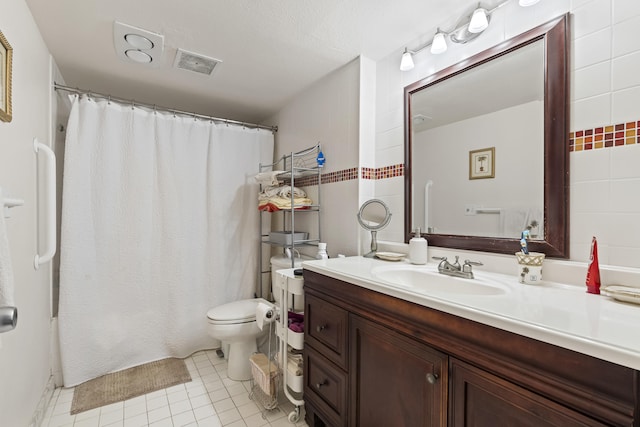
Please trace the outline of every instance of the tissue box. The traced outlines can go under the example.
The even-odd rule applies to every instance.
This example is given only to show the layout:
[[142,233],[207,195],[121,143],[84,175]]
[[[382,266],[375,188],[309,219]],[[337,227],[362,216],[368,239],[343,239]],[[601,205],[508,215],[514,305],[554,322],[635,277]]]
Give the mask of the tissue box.
[[284,245],[291,245],[295,241],[308,240],[308,233],[304,232],[294,231],[295,232],[287,231],[273,231],[269,233],[269,241],[273,243]]

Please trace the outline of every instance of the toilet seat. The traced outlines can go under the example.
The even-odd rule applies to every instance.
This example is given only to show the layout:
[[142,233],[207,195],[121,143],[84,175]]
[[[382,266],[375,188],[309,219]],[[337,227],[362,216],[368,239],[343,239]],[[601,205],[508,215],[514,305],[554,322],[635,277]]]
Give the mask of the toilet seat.
[[223,325],[224,324],[236,324],[252,322],[256,320],[256,309],[259,302],[269,303],[267,301],[261,298],[255,298],[253,299],[248,299],[231,302],[213,308],[207,311],[207,317],[209,322]]

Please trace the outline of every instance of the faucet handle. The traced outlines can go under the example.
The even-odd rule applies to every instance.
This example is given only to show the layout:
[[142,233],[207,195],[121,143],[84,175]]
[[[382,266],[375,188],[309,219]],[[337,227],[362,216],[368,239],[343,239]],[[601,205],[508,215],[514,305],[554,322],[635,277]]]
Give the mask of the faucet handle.
[[464,261],[464,264],[461,271],[471,273],[472,271],[472,266],[480,266],[484,263],[471,261],[467,259],[467,260]]
[[432,259],[442,261],[446,261],[447,259],[447,257],[442,257],[432,256]]

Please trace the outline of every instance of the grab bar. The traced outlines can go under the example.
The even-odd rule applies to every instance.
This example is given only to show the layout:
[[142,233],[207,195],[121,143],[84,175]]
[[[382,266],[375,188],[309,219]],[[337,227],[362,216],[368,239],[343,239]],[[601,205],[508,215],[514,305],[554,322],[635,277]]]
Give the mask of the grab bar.
[[46,178],[46,222],[46,241],[50,245],[42,255],[36,254],[34,258],[34,268],[37,270],[39,266],[47,262],[51,261],[56,252],[56,164],[54,152],[46,145],[41,143],[35,137],[33,141],[34,146],[34,150],[37,154],[41,150],[45,153],[48,164],[46,168],[47,173]]

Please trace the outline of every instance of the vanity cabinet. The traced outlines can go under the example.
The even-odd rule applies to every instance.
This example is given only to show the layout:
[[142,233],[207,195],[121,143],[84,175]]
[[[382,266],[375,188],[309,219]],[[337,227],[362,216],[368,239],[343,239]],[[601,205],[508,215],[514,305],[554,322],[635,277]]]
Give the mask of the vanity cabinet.
[[409,426],[617,426],[640,427],[640,374],[636,370],[380,293],[305,269],[305,403],[308,424],[313,427],[332,426]]

